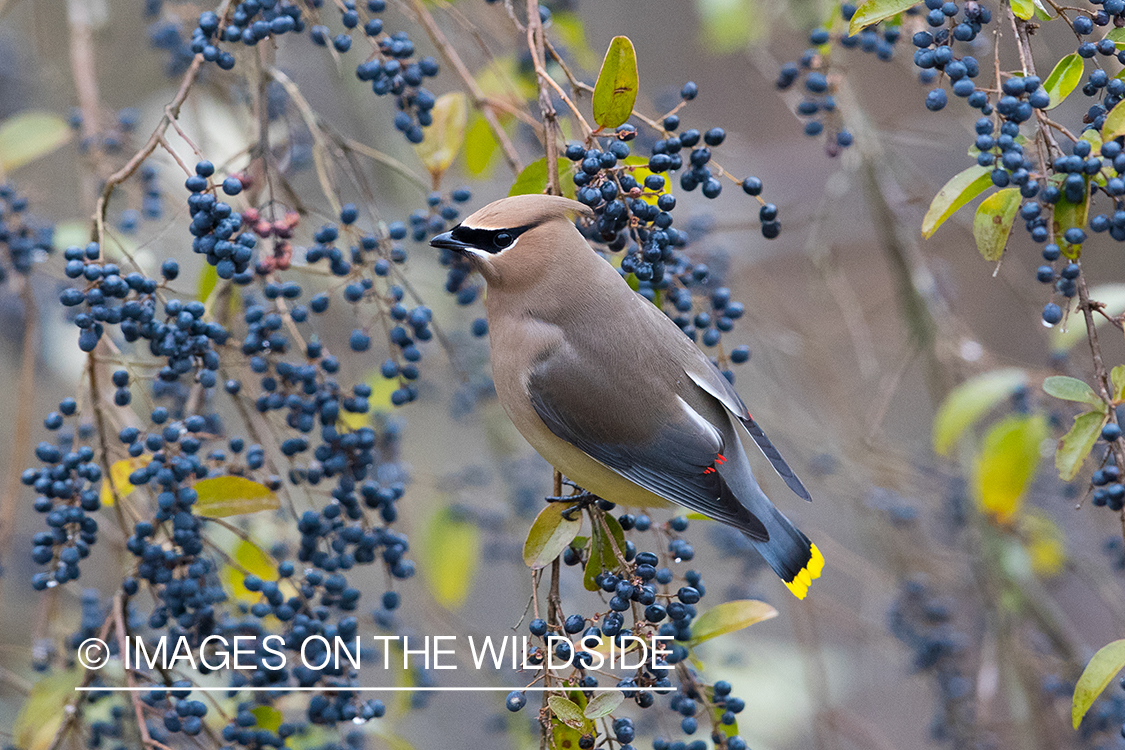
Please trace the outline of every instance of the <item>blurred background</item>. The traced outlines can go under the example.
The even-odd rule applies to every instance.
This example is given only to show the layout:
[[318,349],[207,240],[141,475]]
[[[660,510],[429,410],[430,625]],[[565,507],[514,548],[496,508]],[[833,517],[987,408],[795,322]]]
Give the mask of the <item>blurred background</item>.
[[[816,498],[806,505],[760,471],[779,507],[816,541],[828,565],[806,601],[796,601],[734,534],[701,520],[688,531],[713,599],[758,598],[777,606],[781,617],[711,642],[702,652],[710,678],[728,679],[747,703],[739,728],[753,748],[1118,747],[1125,712],[1115,683],[1080,733],[1070,729],[1070,690],[1082,664],[1125,625],[1120,521],[1107,510],[1074,505],[1084,489],[1060,483],[1051,467],[1052,439],[1024,504],[1036,509],[1036,531],[1011,531],[1024,557],[989,554],[968,481],[972,451],[936,458],[931,439],[934,413],[950,389],[967,378],[1005,366],[1026,369],[1033,404],[1044,400],[1037,383],[1052,371],[1087,377],[1090,358],[1080,342],[1068,356],[1038,318],[1047,293],[1033,280],[1039,253],[1018,231],[998,269],[975,252],[968,210],[923,242],[918,228],[930,200],[946,180],[969,165],[973,116],[962,106],[927,113],[906,39],[887,63],[857,50],[838,50],[833,67],[846,78],[839,103],[858,143],[834,158],[819,139],[809,138],[774,84],[780,63],[798,58],[835,4],[754,0],[554,2],[552,34],[582,76],[592,82],[610,38],[623,33],[636,45],[642,92],[638,108],[655,116],[674,106],[683,83],[695,80],[701,93],[681,114],[685,127],[724,127],[728,135],[717,157],[730,173],[762,178],[765,198],[781,207],[782,236],[767,242],[758,231],[757,204],[731,187],[717,202],[683,194],[676,222],[694,238],[689,253],[746,305],[746,316],[723,343],[751,347],[751,361],[735,369],[737,389]],[[401,617],[419,631],[505,633],[519,621],[531,591],[521,552],[525,531],[551,488],[551,470],[510,427],[488,388],[487,341],[469,334],[481,303],[464,309],[442,290],[446,272],[424,244],[411,244],[408,275],[448,338],[448,349],[429,344],[419,400],[388,417],[403,422],[402,465],[412,481],[400,510],[421,572],[405,587]],[[29,292],[0,285],[0,409],[0,491],[18,493],[0,561],[0,744],[7,742],[21,705],[44,668],[65,658],[50,645],[77,628],[82,587],[110,590],[120,575],[122,537],[109,530],[78,583],[48,595],[33,593],[29,537],[40,529],[31,491],[11,481],[30,461],[44,415],[76,389],[85,359],[55,300],[62,276],[58,258],[37,267]],[[106,110],[136,108],[139,124],[122,152],[131,153],[163,113],[185,63],[157,39],[171,27],[187,35],[200,9],[190,3],[144,4],[127,0],[75,0],[69,13],[87,13],[96,55],[94,74]],[[68,4],[57,0],[0,0],[0,119],[31,108],[66,118],[78,102],[68,53]],[[333,128],[424,173],[387,113],[347,68],[310,44],[286,43],[276,60]],[[527,747],[529,729],[516,730],[498,695],[430,695],[427,711],[393,711],[385,724],[414,747]],[[11,175],[39,218],[55,223],[59,248],[81,239],[88,226],[88,179],[76,138]],[[165,218],[120,232],[120,212],[139,201],[134,186],[121,190],[110,210],[111,234],[154,271],[169,256],[185,268],[176,288],[193,295],[201,268],[187,241],[181,174],[159,153],[166,196]],[[244,151],[252,129],[243,93],[211,69],[185,107],[180,124],[217,164]],[[502,5],[466,0],[434,11],[473,72],[522,44]],[[381,164],[366,162],[377,217],[393,222],[424,205],[426,191]],[[433,530],[448,508],[473,528],[471,554],[452,589],[431,577],[445,541]],[[481,174],[471,174],[461,155],[442,185],[473,190],[465,213],[507,194],[512,176],[498,158]],[[1094,284],[1122,281],[1120,258],[1095,246],[1083,265]],[[319,196],[311,155],[293,146],[291,181],[300,194]],[[1051,30],[1034,40],[1046,64],[1073,49],[1073,39]],[[343,368],[353,378],[365,378],[387,355],[376,345],[365,360],[349,353]],[[641,747],[675,714],[637,711]],[[321,338],[343,347],[352,324],[341,317],[321,320]],[[18,435],[18,394],[32,400],[30,438]],[[519,125],[512,137],[528,161],[538,148],[530,130]],[[564,603],[591,597],[573,576],[562,581]],[[1120,336],[1102,336],[1107,364],[1123,361]],[[409,14],[392,4],[386,18],[413,29]],[[1061,122],[1082,117],[1076,101],[1054,113]],[[26,346],[29,299],[35,303],[35,339]],[[1052,438],[1064,432],[1071,414],[1055,413]],[[457,80],[445,74],[433,85],[437,94],[453,88]],[[255,521],[254,534],[269,539],[270,521]],[[190,163],[191,150],[169,138]]]

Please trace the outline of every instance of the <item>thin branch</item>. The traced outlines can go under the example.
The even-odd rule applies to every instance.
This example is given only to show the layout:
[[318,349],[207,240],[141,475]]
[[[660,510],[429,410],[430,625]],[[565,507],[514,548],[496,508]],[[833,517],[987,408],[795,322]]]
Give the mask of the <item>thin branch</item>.
[[548,88],[554,86],[574,111],[585,129],[584,137],[589,134],[590,129],[567,97],[547,73],[544,66],[545,52],[545,36],[540,17],[538,0],[527,0],[527,42],[537,76],[540,109],[543,122],[542,129],[546,154],[547,176],[546,192],[553,195],[562,195],[558,166],[558,143],[559,129],[556,112]]
[[446,61],[450,64],[461,79],[469,93],[474,105],[481,113],[500,146],[506,161],[513,174],[518,176],[523,169],[519,155],[507,133],[500,123],[492,102],[485,94],[454,48],[449,42],[422,0],[412,0],[412,4],[420,22],[426,30],[432,42]]

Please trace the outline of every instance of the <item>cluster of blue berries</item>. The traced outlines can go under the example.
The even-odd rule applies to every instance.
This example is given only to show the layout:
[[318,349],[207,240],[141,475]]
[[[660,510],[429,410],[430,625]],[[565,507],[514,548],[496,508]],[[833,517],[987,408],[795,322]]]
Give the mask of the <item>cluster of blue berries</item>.
[[921,580],[913,579],[905,581],[889,612],[889,632],[913,651],[913,671],[931,675],[936,683],[939,703],[930,729],[935,740],[952,742],[955,747],[960,747],[976,733],[974,681],[966,675],[962,664],[965,653],[966,637],[952,627],[953,613],[949,602],[938,596]]
[[0,249],[5,253],[0,258],[0,285],[4,282],[11,271],[26,276],[31,270],[35,262],[43,260],[53,249],[54,226],[39,223],[28,213],[28,200],[18,192],[13,184],[0,184]]
[[[591,546],[571,544],[561,557],[565,566],[584,567],[589,578],[592,564],[601,568],[592,578],[593,585],[608,597],[608,610],[587,615],[574,613],[553,624],[539,617],[529,621],[528,629],[533,638],[562,637],[566,640],[552,640],[555,659],[573,660],[575,672],[568,680],[582,690],[599,686],[598,677],[587,669],[593,658],[580,645],[604,638],[619,644],[624,636],[657,634],[671,637],[670,654],[653,664],[650,659],[633,674],[615,683],[640,709],[654,706],[658,695],[670,695],[669,708],[679,716],[681,732],[689,737],[701,730],[701,721],[712,729],[712,740],[729,748],[746,748],[744,741],[736,735],[728,737],[722,727],[733,727],[745,703],[732,695],[730,684],[723,682],[705,688],[687,660],[692,621],[698,615],[696,606],[708,592],[698,571],[686,570],[680,578],[669,566],[692,560],[695,550],[678,535],[689,527],[687,519],[678,515],[662,529],[669,542],[663,555],[638,550],[633,540],[626,539],[615,564],[606,568],[604,556]],[[651,530],[652,523],[648,516],[625,513],[615,517],[622,532]],[[612,722],[613,737],[626,748],[636,736],[632,720],[621,716]],[[608,516],[616,506],[600,499],[587,509],[595,526],[615,519]],[[657,737],[653,747],[674,748],[694,747],[704,740],[683,741]],[[517,690],[509,695],[505,704],[510,711],[520,711],[526,704],[526,696]],[[531,663],[542,663],[546,642],[531,651]],[[579,746],[594,747],[597,737],[585,734]],[[687,678],[671,668],[679,663],[685,665]]]
[[32,539],[32,558],[37,564],[49,567],[49,571],[36,573],[32,579],[33,588],[41,590],[78,579],[80,575],[80,562],[88,556],[98,537],[98,523],[93,514],[102,506],[99,494],[102,472],[95,460],[94,451],[88,446],[75,446],[73,433],[62,431],[66,419],[77,414],[77,402],[69,397],[60,402],[58,410],[49,414],[45,421],[45,427],[58,435],[54,442],[39,442],[34,454],[43,467],[26,469],[21,476],[22,483],[37,493],[33,506],[44,518],[47,530],[35,534]]
[[220,189],[227,196],[236,196],[244,190],[244,183],[239,176],[229,176],[216,186],[209,180],[216,172],[210,161],[201,161],[195,165],[195,173],[185,181],[185,187],[191,192],[188,203],[191,220],[189,230],[193,236],[192,250],[206,257],[207,262],[215,267],[219,278],[233,280],[239,284],[248,284],[254,278],[250,267],[257,238],[254,233],[240,230],[243,225],[243,216],[218,197]]
[[117,220],[118,229],[125,234],[133,234],[139,226],[142,219],[151,220],[157,220],[163,218],[163,192],[160,185],[158,168],[151,164],[144,164],[139,171],[141,182],[141,195],[140,210],[133,208],[127,208],[122,211]]
[[[953,1],[925,0],[925,6],[928,10],[925,20],[931,31],[917,31],[911,39],[915,47],[914,64],[920,69],[919,80],[925,84],[932,83],[943,72],[948,78],[955,96],[966,99],[971,107],[981,110],[985,114],[992,114],[988,94],[977,88],[974,82],[980,71],[979,62],[970,55],[956,56],[955,44],[970,45],[984,26],[991,21],[991,11],[973,0],[964,1],[963,8]],[[946,106],[947,98],[944,88],[931,89],[924,101],[928,110],[938,111]],[[1029,107],[1025,114],[1030,117]]]
[[[886,25],[881,30],[870,26],[856,35],[834,34],[827,28],[815,29],[809,36],[810,48],[804,52],[798,62],[785,63],[780,70],[776,84],[778,89],[787,90],[803,78],[803,97],[796,107],[796,113],[804,120],[803,132],[813,138],[828,132],[825,146],[827,154],[834,156],[853,143],[854,137],[843,125],[836,106],[830,72],[830,54],[825,48],[835,40],[845,49],[858,48],[882,61],[890,61],[901,35],[900,28]],[[840,17],[844,23],[849,22],[856,11],[856,5],[844,2],[840,7]]]
[[233,53],[220,47],[221,42],[242,44],[248,46],[255,46],[261,41],[290,32],[302,32],[305,27],[300,6],[292,4],[281,4],[276,0],[246,0],[232,7],[228,18],[222,18],[212,10],[201,13],[197,26],[192,33],[190,48],[193,54],[201,54],[205,61],[214,63],[223,70],[232,70],[237,60]]
[[[1091,483],[1094,488],[1091,501],[1096,507],[1107,507],[1114,512],[1118,512],[1125,508],[1125,484],[1122,484],[1120,470],[1114,461],[1112,450],[1107,450],[1105,464],[1093,473]],[[1118,424],[1111,422],[1102,427],[1101,437],[1110,447],[1117,441],[1121,439],[1122,431]]]
[[[347,54],[353,46],[353,33],[360,29],[372,48],[372,54],[356,68],[356,78],[370,85],[377,96],[393,95],[398,111],[393,123],[410,143],[421,143],[424,128],[433,122],[432,110],[437,100],[423,85],[425,79],[435,77],[441,68],[433,56],[416,57],[415,45],[405,31],[387,33],[380,15],[386,8],[386,0],[368,0],[363,5],[363,15],[354,0],[339,3],[340,22],[345,30],[334,35],[327,25],[317,22],[316,16],[324,6],[323,0],[311,0],[304,9],[301,5],[273,0],[245,0],[235,6],[224,19],[212,11],[202,12],[187,49],[224,70],[232,70],[236,63],[236,55],[223,44],[239,44],[252,47],[263,41],[292,33],[303,33],[307,27],[310,40],[318,46],[331,47],[336,54]],[[173,50],[174,60],[179,49],[178,36],[163,26],[159,46]]]
[[[680,130],[680,116],[674,113],[662,119],[660,138],[652,143],[648,158],[631,154],[638,134],[633,124],[620,125],[610,136],[568,145],[564,154],[573,164],[573,179],[577,199],[593,209],[596,219],[582,230],[590,240],[603,246],[609,252],[624,252],[618,268],[642,294],[654,302],[660,297],[681,329],[695,341],[701,335],[705,346],[718,346],[723,332],[729,331],[743,312],[741,304],[731,301],[729,289],[711,289],[710,304],[698,308],[692,291],[706,291],[713,281],[707,265],[692,263],[684,251],[690,235],[672,225],[677,199],[668,189],[673,173],[680,170],[679,187],[688,193],[700,186],[705,197],[714,199],[722,192],[721,172],[712,172],[712,149],[722,144],[727,135],[722,128]],[[758,200],[762,235],[769,240],[781,234],[777,206],[761,199],[762,183],[757,177],[748,177],[740,184],[744,192]],[[452,264],[449,290],[458,289],[471,269],[449,256],[443,260]],[[697,87],[691,82],[680,93],[685,103],[697,96]],[[730,357],[736,363],[747,361],[749,351],[741,346]],[[473,333],[483,335],[488,331],[484,320],[474,322]]]

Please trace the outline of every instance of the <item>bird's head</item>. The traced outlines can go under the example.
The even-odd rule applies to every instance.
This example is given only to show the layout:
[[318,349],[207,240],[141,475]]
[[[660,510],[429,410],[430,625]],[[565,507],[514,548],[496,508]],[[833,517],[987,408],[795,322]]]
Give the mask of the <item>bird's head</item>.
[[520,195],[496,201],[475,212],[450,231],[434,237],[429,244],[434,247],[449,249],[466,257],[472,266],[484,276],[490,287],[511,287],[523,285],[539,277],[549,262],[574,251],[590,252],[590,248],[573,223],[576,216],[592,218],[592,210],[580,203],[563,197],[544,195]]

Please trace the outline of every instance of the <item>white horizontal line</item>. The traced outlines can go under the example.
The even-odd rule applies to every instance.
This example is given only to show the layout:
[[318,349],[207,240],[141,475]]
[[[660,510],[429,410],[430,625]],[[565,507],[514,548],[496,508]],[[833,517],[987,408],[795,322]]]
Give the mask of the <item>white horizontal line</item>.
[[670,691],[675,688],[640,688],[559,686],[555,687],[494,687],[490,686],[476,687],[430,686],[407,687],[399,686],[376,686],[362,687],[340,686],[313,686],[309,687],[295,686],[268,687],[258,686],[228,687],[177,687],[161,685],[140,687],[108,687],[91,686],[74,688],[78,692],[142,692],[159,691],[174,692],[178,691],[197,692],[514,692],[549,692],[569,690],[580,690],[584,692],[620,692],[649,690],[653,692]]

